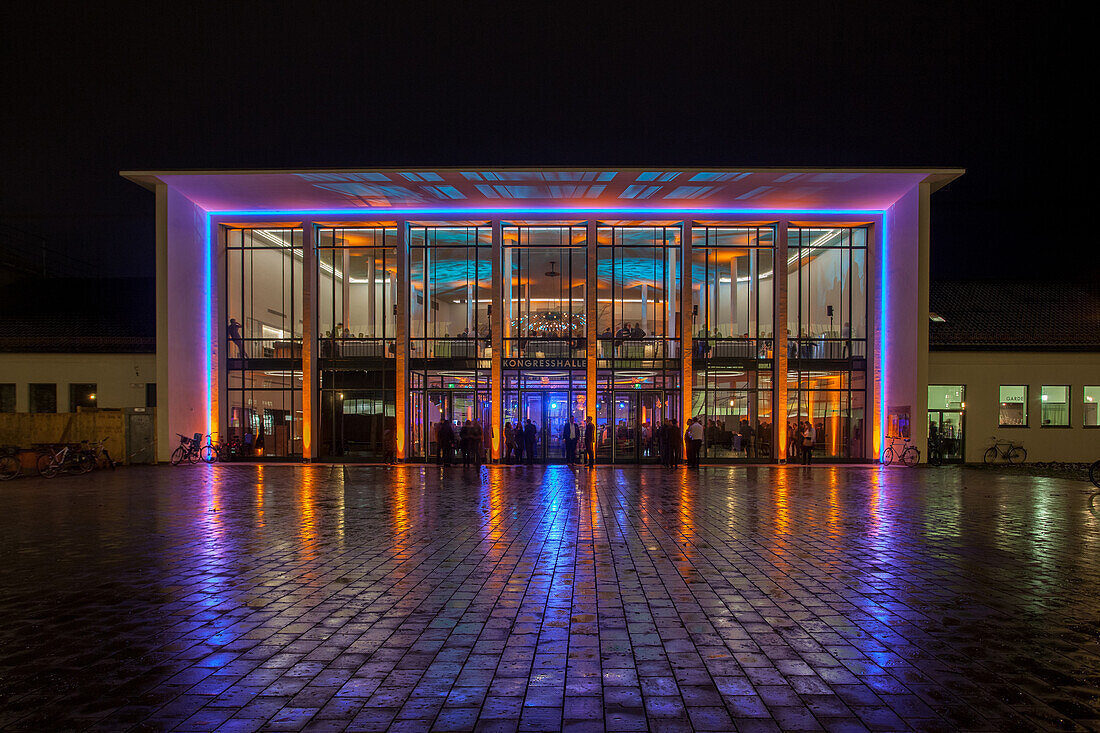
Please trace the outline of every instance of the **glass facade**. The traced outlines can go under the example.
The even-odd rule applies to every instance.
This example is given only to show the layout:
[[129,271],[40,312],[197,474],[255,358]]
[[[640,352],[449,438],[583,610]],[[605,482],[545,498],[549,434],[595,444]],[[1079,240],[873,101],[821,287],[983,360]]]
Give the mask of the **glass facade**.
[[787,420],[788,452],[801,429],[814,436],[813,454],[825,458],[862,460],[867,457],[867,378],[868,300],[867,255],[868,231],[866,227],[791,227],[788,233],[787,283],[788,291],[787,352]]
[[[477,221],[388,222],[284,227],[224,227],[226,325],[222,342],[227,400],[220,409],[229,434],[267,457],[313,456],[351,460],[443,460],[453,430],[457,455],[467,422],[481,433],[480,448],[504,461],[561,462],[567,459],[566,424],[594,420],[596,460],[615,463],[657,462],[669,456],[660,430],[681,437],[690,417],[704,425],[703,459],[709,462],[775,461],[785,452],[776,423],[786,420],[788,441],[806,423],[815,425],[815,454],[824,459],[871,460],[868,414],[868,226],[787,226],[785,262],[778,259],[780,231],[778,223],[692,222],[664,221]],[[780,388],[786,392],[786,414],[775,415]],[[777,277],[786,277],[786,304],[781,304]],[[533,446],[515,439],[533,425]],[[787,374],[775,374],[781,349]],[[786,323],[776,324],[780,305],[785,305]],[[305,292],[314,308],[304,309]]]

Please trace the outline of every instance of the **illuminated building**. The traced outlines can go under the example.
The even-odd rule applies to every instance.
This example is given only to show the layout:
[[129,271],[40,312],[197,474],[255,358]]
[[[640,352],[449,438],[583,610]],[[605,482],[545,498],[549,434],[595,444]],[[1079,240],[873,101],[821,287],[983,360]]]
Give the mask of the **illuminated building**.
[[391,431],[399,459],[413,461],[433,459],[438,421],[478,419],[492,438],[493,459],[503,459],[503,423],[531,419],[539,429],[539,461],[561,460],[559,432],[565,419],[593,417],[598,427],[597,461],[631,463],[657,460],[649,432],[663,420],[698,416],[705,424],[707,462],[784,460],[788,422],[813,421],[818,458],[861,461],[877,456],[888,425],[905,427],[922,444],[927,400],[928,210],[931,193],[962,173],[953,169],[591,169],[366,169],[291,171],[163,171],[123,173],[156,193],[157,233],[159,434],[162,453],[175,433],[249,434],[263,445],[264,458],[378,460]]

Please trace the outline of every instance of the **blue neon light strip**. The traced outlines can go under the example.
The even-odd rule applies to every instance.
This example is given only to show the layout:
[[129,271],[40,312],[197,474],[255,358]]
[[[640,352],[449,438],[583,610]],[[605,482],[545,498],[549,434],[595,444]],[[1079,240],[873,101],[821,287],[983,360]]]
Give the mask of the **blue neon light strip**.
[[879,315],[880,323],[880,346],[878,356],[880,371],[880,453],[885,446],[887,417],[886,411],[887,373],[887,361],[886,356],[889,292],[887,270],[889,248],[888,243],[888,211],[881,212],[882,220],[881,246],[880,301]]
[[206,294],[204,305],[204,326],[203,330],[205,358],[207,366],[205,378],[205,393],[206,407],[205,414],[206,434],[212,434],[212,382],[211,378],[212,370],[217,367],[214,361],[212,347],[212,326],[214,293],[212,285],[212,260],[213,256],[212,237],[212,225],[211,218],[208,213],[205,220],[204,232],[203,275]]

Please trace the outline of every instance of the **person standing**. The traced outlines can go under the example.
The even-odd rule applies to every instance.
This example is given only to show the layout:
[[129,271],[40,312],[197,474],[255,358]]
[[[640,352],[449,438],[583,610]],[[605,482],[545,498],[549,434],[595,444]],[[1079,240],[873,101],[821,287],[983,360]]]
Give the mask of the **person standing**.
[[470,453],[470,441],[471,425],[470,420],[466,420],[464,424],[460,427],[459,434],[459,447],[461,451],[464,468],[469,467],[471,458]]
[[247,355],[245,351],[242,335],[242,329],[241,325],[235,318],[231,318],[227,328],[227,334],[229,339],[237,348],[240,360],[247,360]]
[[595,427],[592,417],[588,415],[584,430],[584,457],[588,467],[594,467],[595,439]]
[[803,463],[809,466],[812,462],[812,455],[816,439],[816,431],[811,420],[806,423],[803,444]]
[[704,434],[703,425],[697,416],[692,421],[688,429],[688,435],[689,445],[688,450],[689,462],[689,466],[698,469],[700,464],[700,456],[702,448]]
[[480,468],[483,461],[483,454],[484,432],[479,420],[475,419],[471,426],[470,439],[473,458],[475,467]]
[[504,458],[506,463],[511,463],[514,446],[514,431],[511,422],[505,420],[504,428],[505,450],[505,456]]
[[538,430],[530,418],[527,418],[523,433],[524,441],[524,448],[526,455],[526,463],[529,465],[533,463],[535,448],[537,441]]
[[449,419],[444,418],[437,427],[437,442],[440,455],[440,461],[443,466],[451,466],[455,436],[452,425]]
[[571,466],[576,462],[576,455],[577,427],[572,417],[563,427],[562,438],[564,453],[564,457],[566,465]]

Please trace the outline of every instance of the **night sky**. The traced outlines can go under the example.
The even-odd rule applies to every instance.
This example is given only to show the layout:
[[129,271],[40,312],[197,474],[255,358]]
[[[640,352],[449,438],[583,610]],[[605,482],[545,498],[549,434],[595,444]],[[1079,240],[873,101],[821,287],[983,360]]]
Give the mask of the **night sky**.
[[116,175],[123,169],[491,165],[818,166],[964,166],[968,173],[932,198],[934,279],[1096,279],[1099,260],[1090,241],[1073,230],[1091,188],[1075,180],[1084,160],[1095,153],[1095,122],[1079,95],[1094,90],[1089,17],[1067,15],[1060,4],[1036,4],[1026,13],[1004,3],[921,4],[909,11],[896,4],[742,4],[721,16],[673,3],[656,13],[646,4],[588,3],[566,13],[564,4],[502,4],[491,14],[475,14],[467,3],[428,5],[396,2],[341,5],[298,3],[288,12],[278,3],[215,5],[138,5],[25,3],[0,12],[3,104],[0,110],[4,174],[0,183],[0,241],[37,242],[87,262],[87,272],[104,275],[153,275],[153,195]]

